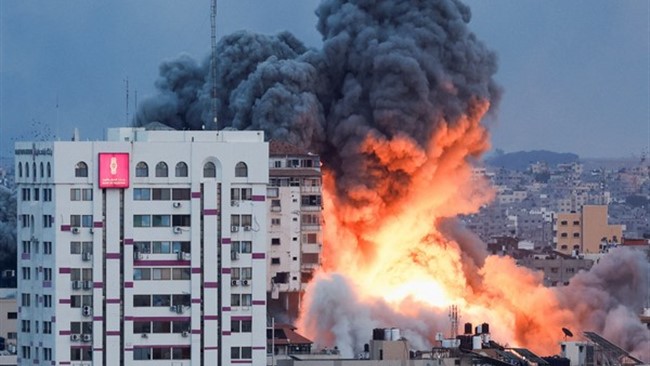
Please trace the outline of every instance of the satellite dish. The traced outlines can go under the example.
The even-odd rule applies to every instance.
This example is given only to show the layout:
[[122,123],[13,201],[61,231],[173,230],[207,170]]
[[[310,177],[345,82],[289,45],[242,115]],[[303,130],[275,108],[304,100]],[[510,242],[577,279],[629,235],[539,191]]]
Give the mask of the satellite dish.
[[562,328],[562,330],[565,335],[565,336],[569,337],[573,337],[573,333],[568,329],[566,328]]

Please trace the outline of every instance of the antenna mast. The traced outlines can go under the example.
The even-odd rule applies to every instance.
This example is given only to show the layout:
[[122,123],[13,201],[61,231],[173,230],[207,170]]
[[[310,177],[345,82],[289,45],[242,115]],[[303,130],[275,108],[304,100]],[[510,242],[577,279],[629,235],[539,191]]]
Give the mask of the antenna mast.
[[459,314],[457,305],[451,305],[449,309],[449,316],[451,324],[451,338],[455,340],[458,334]]
[[129,124],[129,84],[128,77],[124,80],[125,82],[125,104],[126,102],[125,109],[126,113],[125,116],[126,120],[125,120],[127,127]]
[[212,116],[215,129],[219,129],[217,118],[217,90],[216,59],[216,24],[217,4],[217,0],[211,0],[211,52],[212,50],[211,59],[211,77],[212,85],[211,108]]

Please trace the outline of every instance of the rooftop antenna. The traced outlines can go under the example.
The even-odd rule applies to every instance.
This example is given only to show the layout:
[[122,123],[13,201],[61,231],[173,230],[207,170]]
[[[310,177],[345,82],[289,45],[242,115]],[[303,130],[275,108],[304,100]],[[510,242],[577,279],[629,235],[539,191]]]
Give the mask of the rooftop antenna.
[[56,107],[55,105],[56,111],[55,132],[55,139],[58,139],[59,135],[59,97],[57,93],[56,98]]
[[217,89],[216,82],[217,84],[216,65],[216,26],[217,4],[217,0],[211,0],[211,68],[212,91],[211,100],[211,109],[213,121],[215,129],[219,129],[217,118]]
[[125,108],[126,113],[125,116],[126,120],[125,121],[127,127],[129,124],[129,84],[128,77],[124,80],[125,82],[125,91],[126,95],[125,102],[126,103]]
[[459,317],[459,313],[457,305],[451,305],[449,309],[449,316],[451,324],[451,337],[452,339],[456,339],[458,332]]

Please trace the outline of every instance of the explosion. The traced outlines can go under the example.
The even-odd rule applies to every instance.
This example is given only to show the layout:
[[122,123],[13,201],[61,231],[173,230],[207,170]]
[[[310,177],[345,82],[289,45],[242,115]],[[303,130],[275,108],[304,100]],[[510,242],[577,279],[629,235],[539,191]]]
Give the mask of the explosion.
[[456,215],[470,213],[490,201],[492,194],[486,182],[471,180],[471,167],[490,146],[485,117],[494,114],[502,93],[492,78],[496,71],[496,57],[468,28],[470,9],[458,0],[323,0],[316,12],[324,46],[320,50],[309,49],[288,32],[271,37],[242,31],[225,37],[217,45],[218,127],[205,123],[212,120],[210,105],[212,85],[208,58],[201,65],[186,56],[160,65],[159,95],[141,104],[134,124],[141,126],[156,120],[177,129],[226,128],[262,130],[272,139],[283,140],[319,153],[324,164],[324,228],[323,266],[306,291],[299,327],[320,346],[338,346],[345,356],[352,356],[369,340],[371,328],[399,326],[414,347],[422,350],[433,344],[435,333],[448,329],[447,308],[452,304],[459,306],[464,321],[491,323],[493,338],[507,344],[527,347],[542,354],[557,354],[563,328],[597,331],[618,344],[650,360],[650,332],[634,317],[648,291],[647,262],[623,249],[603,259],[589,272],[576,275],[570,285],[556,290],[542,287],[541,275],[516,266],[512,259],[488,256],[483,243],[456,220]]

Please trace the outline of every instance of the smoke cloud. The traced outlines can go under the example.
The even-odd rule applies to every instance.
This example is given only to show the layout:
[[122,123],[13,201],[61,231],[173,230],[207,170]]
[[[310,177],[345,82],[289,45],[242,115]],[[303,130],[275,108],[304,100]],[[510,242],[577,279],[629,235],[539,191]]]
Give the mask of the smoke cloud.
[[641,261],[623,251],[615,251],[588,273],[579,274],[566,289],[556,290],[543,287],[540,275],[516,266],[511,259],[487,256],[483,243],[452,219],[455,215],[473,212],[492,198],[486,183],[471,181],[471,164],[489,148],[488,132],[480,120],[497,107],[502,93],[492,78],[497,70],[496,56],[467,27],[471,17],[470,9],[457,0],[324,0],[316,11],[323,48],[310,50],[288,32],[272,36],[240,32],[222,38],[217,47],[217,125],[212,122],[211,108],[212,84],[208,57],[200,63],[186,56],[161,64],[157,95],[141,104],[133,124],[139,127],[157,121],[177,129],[217,129],[264,130],[268,138],[283,140],[319,153],[324,164],[324,225],[323,269],[308,286],[299,327],[322,346],[337,346],[350,357],[368,341],[372,327],[400,326],[413,345],[423,349],[432,344],[435,333],[447,328],[446,307],[457,303],[469,320],[494,322],[495,337],[547,353],[557,353],[562,327],[599,331],[616,343],[642,353],[650,337],[634,317],[643,294],[648,292]]

